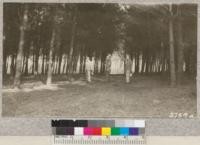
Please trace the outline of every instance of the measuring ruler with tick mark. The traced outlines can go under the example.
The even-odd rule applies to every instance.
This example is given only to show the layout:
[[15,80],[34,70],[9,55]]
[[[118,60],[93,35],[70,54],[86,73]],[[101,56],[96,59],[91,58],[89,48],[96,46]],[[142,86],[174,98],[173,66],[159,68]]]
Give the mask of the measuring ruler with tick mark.
[[106,144],[122,144],[126,145],[131,144],[146,144],[145,133],[145,121],[143,120],[52,120],[51,124],[52,128],[52,141],[53,145],[72,144],[97,144],[101,145]]

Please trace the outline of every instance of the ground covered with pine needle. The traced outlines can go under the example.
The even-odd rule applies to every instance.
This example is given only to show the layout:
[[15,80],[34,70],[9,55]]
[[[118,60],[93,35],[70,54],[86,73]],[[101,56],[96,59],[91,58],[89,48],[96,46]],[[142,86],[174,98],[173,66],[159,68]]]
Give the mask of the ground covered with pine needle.
[[4,85],[3,90],[3,111],[2,115],[5,117],[80,117],[152,117],[175,117],[171,114],[177,113],[196,116],[196,85],[195,81],[189,80],[185,80],[182,85],[179,85],[175,87],[170,87],[169,82],[165,80],[160,76],[133,76],[130,84],[126,84],[123,76],[111,76],[109,81],[103,76],[96,76],[91,79],[93,79],[91,83],[86,82],[83,76],[76,77],[72,82],[67,81],[64,77],[58,77],[53,82],[52,86],[45,86],[42,82],[35,80],[30,81],[30,79],[23,81],[21,89],[14,89],[8,84]]

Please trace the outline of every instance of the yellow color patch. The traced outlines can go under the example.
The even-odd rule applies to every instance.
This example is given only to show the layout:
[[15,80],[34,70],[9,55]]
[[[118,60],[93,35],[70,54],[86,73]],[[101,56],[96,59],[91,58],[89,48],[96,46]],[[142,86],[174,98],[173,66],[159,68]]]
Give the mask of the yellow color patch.
[[102,135],[106,136],[111,135],[111,128],[105,127],[106,128],[102,128]]

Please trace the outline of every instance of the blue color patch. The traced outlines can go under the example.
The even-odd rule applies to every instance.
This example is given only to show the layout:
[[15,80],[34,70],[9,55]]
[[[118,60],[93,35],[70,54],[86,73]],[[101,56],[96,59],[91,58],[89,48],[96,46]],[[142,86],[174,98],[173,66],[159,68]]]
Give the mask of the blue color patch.
[[139,135],[139,128],[129,128],[129,135],[131,135],[135,136]]

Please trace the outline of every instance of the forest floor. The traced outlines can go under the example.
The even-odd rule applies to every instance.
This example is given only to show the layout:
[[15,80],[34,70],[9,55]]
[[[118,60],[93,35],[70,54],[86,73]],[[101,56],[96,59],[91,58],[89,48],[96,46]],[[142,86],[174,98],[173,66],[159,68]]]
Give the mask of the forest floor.
[[[169,117],[171,113],[186,113],[196,115],[196,88],[195,81],[187,80],[184,81],[183,85],[172,87],[169,86],[168,81],[163,80],[160,76],[141,76],[133,77],[131,84],[125,84],[123,76],[112,76],[108,82],[104,76],[99,76],[93,77],[93,80],[90,84],[85,81],[83,76],[76,78],[73,82],[63,81],[54,81],[52,86],[46,86],[41,84],[43,83],[36,81],[24,81],[21,89],[12,89],[9,84],[4,85],[3,90],[3,117],[72,117],[114,117]],[[61,76],[56,80],[64,80]]]

